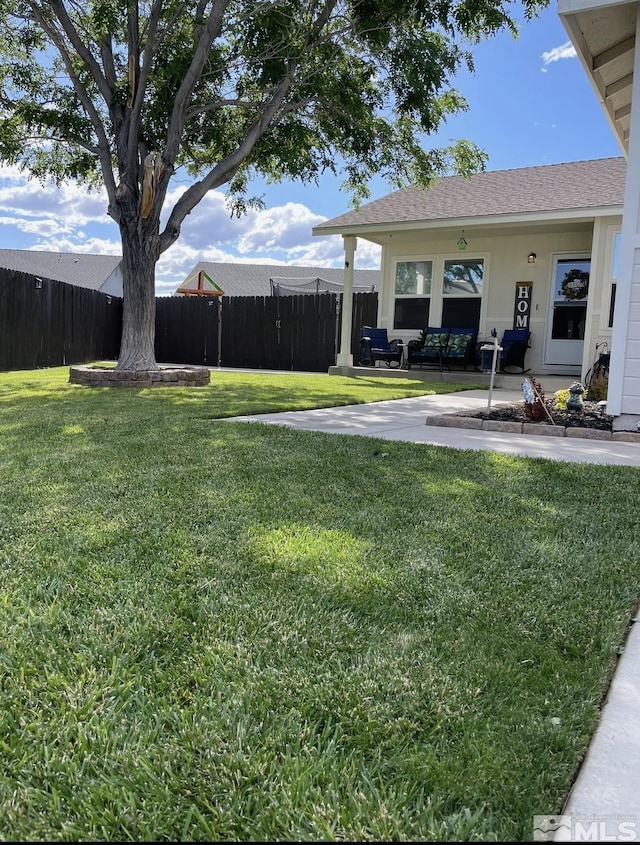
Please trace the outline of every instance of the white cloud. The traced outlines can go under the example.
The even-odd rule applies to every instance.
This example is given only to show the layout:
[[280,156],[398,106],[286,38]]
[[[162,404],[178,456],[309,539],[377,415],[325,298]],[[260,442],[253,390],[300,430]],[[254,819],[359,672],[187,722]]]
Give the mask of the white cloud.
[[52,237],[58,235],[70,233],[72,231],[70,227],[54,219],[23,219],[18,217],[2,216],[0,219],[0,225],[5,226],[12,226],[16,228],[21,232],[30,235],[35,235],[41,237]]
[[0,209],[5,212],[11,212],[22,217],[47,218],[63,219],[76,226],[92,222],[107,223],[111,221],[107,214],[107,200],[105,191],[90,191],[78,185],[72,184],[60,186],[46,186],[24,179],[20,184],[16,182],[7,187],[0,188]]
[[[313,238],[309,244],[303,249],[292,251],[292,260],[288,263],[294,263],[311,266],[342,267],[344,263],[344,249],[342,237],[338,235],[319,238]],[[358,241],[355,264],[356,269],[380,269],[381,255],[381,247],[373,243],[360,239]]]
[[223,262],[233,262],[239,260],[232,252],[213,247],[195,248],[184,243],[180,239],[171,246],[160,258],[156,267],[156,288],[173,291],[186,279],[196,264],[202,261]]
[[[341,236],[317,238],[312,235],[312,228],[326,219],[302,204],[291,202],[260,211],[251,209],[241,219],[231,218],[222,193],[213,191],[209,194],[186,219],[179,239],[160,259],[157,269],[157,287],[172,290],[184,281],[199,261],[248,263],[297,264],[310,266],[341,267],[344,260],[344,252]],[[378,269],[380,265],[380,247],[361,240],[358,247],[357,268]],[[181,188],[169,198],[172,204],[180,196]]]
[[242,254],[273,252],[277,254],[286,253],[292,250],[300,250],[305,243],[310,243],[312,237],[311,230],[315,225],[325,221],[325,217],[315,214],[303,204],[290,202],[276,207],[255,213],[253,224],[241,237],[238,244],[238,251]]
[[92,236],[79,241],[74,237],[61,238],[57,237],[50,240],[43,240],[31,248],[35,250],[46,251],[53,251],[99,255],[103,254],[112,255],[117,255],[121,254],[121,245],[119,239],[118,241]]
[[26,176],[25,171],[21,170],[18,166],[13,165],[4,164],[0,166],[0,184],[22,183],[26,181]]
[[[300,202],[288,202],[262,210],[251,209],[241,218],[231,217],[223,191],[211,191],[186,218],[177,242],[160,257],[157,267],[157,293],[172,293],[200,261],[249,263],[296,264],[323,267],[341,267],[345,261],[341,236],[313,237],[311,228],[327,219]],[[0,168],[0,247],[116,255],[122,252],[117,224],[106,214],[107,200],[106,191],[88,191],[85,187],[73,184],[45,187],[12,168]],[[356,259],[356,268],[379,269],[381,248],[360,239]],[[180,184],[168,194],[163,221],[186,187]]]
[[[256,212],[250,210],[246,216],[241,218],[232,218],[226,204],[224,192],[216,191],[210,191],[185,219],[181,227],[180,242],[195,246],[215,246],[226,245],[238,239],[244,231],[251,227]],[[167,197],[162,218],[163,225],[169,213],[186,188],[180,187],[170,192]]]
[[552,48],[551,50],[543,52],[541,55],[545,66],[562,59],[569,59],[577,57],[576,51],[569,40],[560,46]]

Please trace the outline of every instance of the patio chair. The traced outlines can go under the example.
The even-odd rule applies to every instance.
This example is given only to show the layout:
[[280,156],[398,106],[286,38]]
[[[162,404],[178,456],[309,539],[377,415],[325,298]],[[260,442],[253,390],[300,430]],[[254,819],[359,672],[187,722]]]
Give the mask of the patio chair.
[[392,368],[401,367],[404,359],[404,348],[402,340],[396,339],[388,340],[387,329],[381,328],[364,326],[361,330],[361,337],[359,343],[359,364],[363,366],[375,366],[377,361],[383,361],[387,366]]
[[450,328],[447,344],[442,354],[442,361],[446,364],[449,371],[451,362],[463,364],[466,371],[468,364],[474,364],[475,350],[478,333],[476,329],[466,328]]
[[515,368],[519,369],[521,373],[529,372],[531,368],[525,369],[525,357],[527,349],[530,348],[530,332],[526,329],[513,329],[504,331],[500,344],[502,351],[500,355],[499,370],[506,373],[507,368]]
[[449,329],[437,327],[427,327],[421,331],[420,339],[410,340],[407,345],[407,368],[410,369],[412,364],[423,366],[421,365],[425,364],[436,365],[441,368],[442,364],[442,354],[447,345],[449,334]]

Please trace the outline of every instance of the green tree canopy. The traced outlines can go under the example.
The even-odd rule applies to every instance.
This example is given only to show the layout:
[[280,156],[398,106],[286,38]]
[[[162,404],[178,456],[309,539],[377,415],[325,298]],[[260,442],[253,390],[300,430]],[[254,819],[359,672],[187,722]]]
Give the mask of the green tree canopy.
[[[484,166],[485,156],[472,142],[461,140],[443,149],[428,149],[424,140],[451,114],[468,106],[451,84],[455,73],[463,66],[473,69],[471,45],[506,28],[516,34],[515,10],[522,9],[527,19],[548,4],[548,0],[523,0],[519,3],[477,0],[123,0],[0,0],[0,160],[21,166],[38,178],[104,184],[109,198],[109,213],[119,226],[123,245],[124,307],[120,369],[154,368],[154,277],[157,258],[178,238],[182,222],[209,190],[227,185],[233,212],[240,213],[252,202],[249,191],[252,175],[317,182],[326,172],[343,174],[346,187],[356,201],[367,196],[367,184],[373,175],[384,174],[393,186],[426,185],[435,176],[445,173],[469,174]],[[160,216],[169,186],[180,170],[192,178],[160,227]]]

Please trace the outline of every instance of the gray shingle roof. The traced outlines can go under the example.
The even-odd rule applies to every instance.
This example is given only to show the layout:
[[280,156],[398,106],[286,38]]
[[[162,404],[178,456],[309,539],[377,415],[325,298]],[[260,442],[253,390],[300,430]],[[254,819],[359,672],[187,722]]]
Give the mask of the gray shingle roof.
[[[186,281],[194,278],[201,269],[208,274],[224,292],[225,296],[271,296],[270,278],[305,280],[320,278],[337,283],[343,283],[343,268],[335,268],[284,265],[202,262],[199,262],[189,274]],[[374,285],[378,290],[380,278],[380,271],[354,269],[354,286],[367,286]]]
[[324,230],[358,226],[444,221],[501,215],[538,214],[623,206],[627,162],[621,157],[478,173],[470,178],[459,176],[443,177],[430,189],[410,188],[394,192],[362,207],[329,220],[314,227],[314,233],[323,234]]
[[86,288],[98,290],[121,262],[121,257],[116,255],[94,255],[90,254],[51,252],[32,250],[0,249],[0,268],[28,273]]

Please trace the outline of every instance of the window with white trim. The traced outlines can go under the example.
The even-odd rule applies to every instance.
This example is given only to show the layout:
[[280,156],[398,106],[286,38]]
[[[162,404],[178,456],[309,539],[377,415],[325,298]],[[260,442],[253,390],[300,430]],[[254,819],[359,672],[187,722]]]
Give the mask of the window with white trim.
[[396,262],[395,269],[393,314],[393,328],[400,330],[420,330],[428,326],[456,327],[475,329],[479,328],[485,268],[485,258],[447,258],[443,256],[417,260],[403,259]]
[[444,261],[443,276],[442,326],[453,327],[466,327],[475,329],[479,328],[480,312],[484,278],[484,260],[480,258],[446,260]]
[[399,261],[396,265],[395,282],[394,329],[410,329],[421,328],[429,325],[433,270],[433,263],[430,259],[419,261]]

